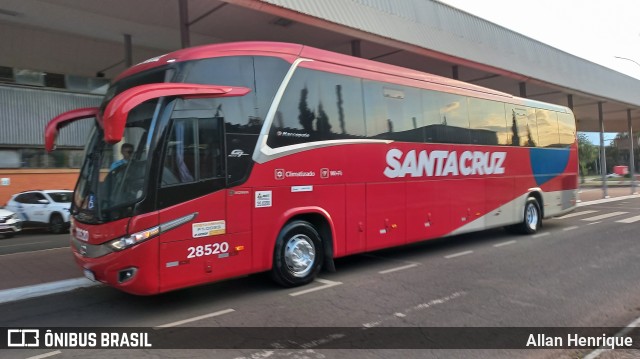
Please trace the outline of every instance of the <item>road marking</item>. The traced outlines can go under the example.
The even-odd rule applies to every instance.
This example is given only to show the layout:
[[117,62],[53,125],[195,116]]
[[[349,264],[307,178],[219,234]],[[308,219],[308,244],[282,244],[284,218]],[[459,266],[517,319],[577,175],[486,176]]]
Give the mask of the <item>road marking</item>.
[[60,247],[48,249],[38,250],[25,252],[21,252],[5,254],[1,254],[0,257],[5,256],[13,255],[26,254],[30,254],[34,253],[41,252],[56,250],[63,249],[70,250],[70,247],[68,246],[64,247]]
[[584,221],[597,221],[608,218],[621,215],[623,214],[627,214],[629,212],[610,212],[612,213],[608,213],[597,216],[581,219]]
[[[621,337],[625,336],[631,331],[635,328],[636,328],[640,326],[640,317],[639,317],[620,331],[613,336],[616,337]],[[600,348],[598,349],[593,351],[583,358],[586,359],[594,359],[598,357],[600,354],[613,349],[605,348]],[[624,348],[619,348],[622,349]]]
[[335,286],[343,284],[342,282],[336,282],[318,278],[314,281],[318,282],[326,284],[325,285],[308,289],[301,291],[288,294],[291,296],[296,296],[303,295],[308,293],[326,289]]
[[550,232],[542,232],[544,233],[540,233],[532,236],[532,238],[538,238],[547,236],[551,234]]
[[61,354],[61,351],[57,350],[58,351],[55,351],[38,355],[26,358],[27,359],[41,359],[49,357],[56,355]]
[[385,322],[389,322],[391,321],[396,322],[398,318],[406,317],[411,314],[445,304],[453,300],[466,295],[466,292],[462,291],[458,291],[460,292],[455,292],[450,295],[419,304],[385,316],[375,321],[364,323],[361,325],[365,328],[371,328],[378,327],[382,326]]
[[605,203],[622,200],[628,199],[639,198],[639,194],[632,194],[634,195],[630,195],[617,197],[602,199],[590,201],[578,203],[577,206],[579,207],[583,206],[587,206]]
[[0,246],[0,248],[4,248],[20,246],[28,246],[38,244],[47,243],[51,243],[54,241],[38,241],[40,242],[22,243],[16,244],[4,245]]
[[633,223],[640,220],[640,216],[636,216],[625,219],[616,221],[618,223]]
[[597,222],[593,222],[586,224],[588,225],[592,225],[602,223],[601,221],[595,221]]
[[578,226],[571,226],[569,227],[563,228],[563,231],[568,231],[573,230],[579,228]]
[[233,309],[227,309],[219,311],[216,312],[203,315],[196,317],[191,318],[162,325],[154,327],[154,329],[159,329],[178,326],[180,325],[197,321],[230,313],[236,311]]
[[509,240],[511,241],[502,242],[502,243],[495,244],[492,246],[496,248],[500,247],[505,246],[516,243],[518,241],[514,240]]
[[558,219],[564,219],[579,216],[588,214],[598,212],[597,210],[586,210],[584,211],[576,212],[572,213],[559,217],[555,218]]
[[418,264],[414,263],[415,264],[411,264],[403,266],[385,270],[377,272],[380,274],[385,274],[411,268],[418,266]]
[[52,294],[65,292],[77,289],[77,288],[97,286],[103,284],[99,282],[94,282],[84,277],[76,278],[40,284],[8,289],[0,290],[0,304],[20,300]]
[[465,252],[461,252],[449,255],[444,257],[444,258],[449,259],[466,255],[471,254],[474,252],[472,251],[463,251]]

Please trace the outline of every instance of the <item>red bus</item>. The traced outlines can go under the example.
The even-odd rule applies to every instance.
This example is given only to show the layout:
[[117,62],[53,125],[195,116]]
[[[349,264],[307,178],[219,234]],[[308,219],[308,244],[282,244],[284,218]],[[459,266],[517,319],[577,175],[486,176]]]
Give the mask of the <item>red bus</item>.
[[274,279],[285,287],[311,283],[322,268],[334,270],[333,258],[435,238],[502,226],[528,234],[538,231],[542,219],[567,213],[576,207],[578,166],[575,121],[569,108],[516,97],[451,79],[295,44],[267,42],[238,42],[183,49],[135,65],[114,80],[100,108],[84,108],[63,113],[49,122],[45,132],[46,149],[52,150],[58,130],[74,120],[96,118],[74,194],[71,242],[75,259],[89,277],[130,293],[148,295],[269,270]]

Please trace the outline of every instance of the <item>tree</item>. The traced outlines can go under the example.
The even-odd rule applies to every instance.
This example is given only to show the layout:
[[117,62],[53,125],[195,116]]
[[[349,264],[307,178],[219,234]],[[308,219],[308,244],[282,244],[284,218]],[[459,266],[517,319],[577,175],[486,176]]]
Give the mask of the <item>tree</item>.
[[582,183],[584,183],[584,177],[587,173],[587,169],[589,164],[596,160],[598,156],[598,147],[597,147],[591,143],[587,135],[583,133],[578,133],[578,148],[579,162],[581,178]]

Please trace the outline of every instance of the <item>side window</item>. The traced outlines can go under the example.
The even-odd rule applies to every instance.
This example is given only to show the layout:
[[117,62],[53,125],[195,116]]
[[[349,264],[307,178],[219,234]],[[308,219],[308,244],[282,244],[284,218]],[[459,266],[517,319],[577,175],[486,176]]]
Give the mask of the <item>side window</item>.
[[15,201],[19,203],[29,203],[29,201],[30,193],[24,193],[17,196],[16,195]]
[[467,102],[467,98],[463,96],[452,94],[425,90],[422,95],[422,99],[425,127],[426,142],[457,143],[470,143],[469,124]]
[[[223,144],[221,124],[222,120],[218,117],[193,117],[189,118],[178,118],[174,119],[164,157],[161,182],[162,186],[168,186],[208,180],[225,178],[224,169]],[[198,115],[199,111],[177,111],[176,117],[183,114]]]
[[194,133],[195,129],[195,119],[175,119],[169,135],[166,149],[162,172],[162,185],[165,186],[193,182],[196,178],[196,145]]
[[298,67],[289,83],[277,110],[270,132],[267,144],[273,148],[315,141],[356,138],[364,138],[366,134],[363,114],[361,80],[356,78]]
[[225,119],[215,116],[212,110],[193,110],[174,110],[164,152],[164,157],[160,171],[159,205],[162,208],[207,194],[226,187],[226,167],[224,153],[223,128]]
[[538,147],[559,147],[558,120],[557,114],[555,111],[543,110],[538,109],[536,112],[537,127],[538,131],[538,136],[539,140]]
[[504,145],[508,144],[508,132],[505,115],[505,107],[504,103],[474,98],[469,98],[468,102],[469,110],[471,144],[490,145]]
[[568,147],[575,142],[576,134],[576,127],[574,118],[571,113],[558,113],[559,142],[562,147]]
[[509,129],[509,137],[508,144],[512,146],[531,147],[536,147],[538,143],[538,135],[537,130],[535,109],[529,107],[509,104],[506,104],[505,108],[506,110],[507,122]]
[[414,88],[372,81],[363,81],[367,134],[370,138],[412,142],[423,142],[422,123],[422,113],[420,91]]
[[195,61],[189,64],[190,68],[184,82],[192,83],[233,86],[240,86],[250,88],[251,92],[241,97],[230,97],[225,99],[224,107],[218,108],[225,113],[227,131],[233,133],[242,133],[259,134],[265,116],[277,90],[290,66],[285,60],[271,57],[233,56],[206,59]]

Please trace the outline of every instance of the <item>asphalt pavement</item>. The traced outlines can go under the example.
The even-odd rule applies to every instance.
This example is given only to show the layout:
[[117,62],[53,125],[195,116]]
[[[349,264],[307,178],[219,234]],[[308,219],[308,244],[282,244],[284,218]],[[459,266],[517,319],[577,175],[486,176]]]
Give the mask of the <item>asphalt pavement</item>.
[[[72,290],[84,287],[102,285],[84,278],[81,270],[74,261],[73,256],[69,247],[59,248],[11,254],[0,255],[0,303],[4,303]],[[585,187],[581,189],[579,195],[580,201],[579,206],[606,201],[615,201],[638,196],[637,194],[631,194],[631,188],[627,186],[622,187],[618,186],[608,188],[607,192],[608,198],[605,198],[604,193],[600,187]]]

